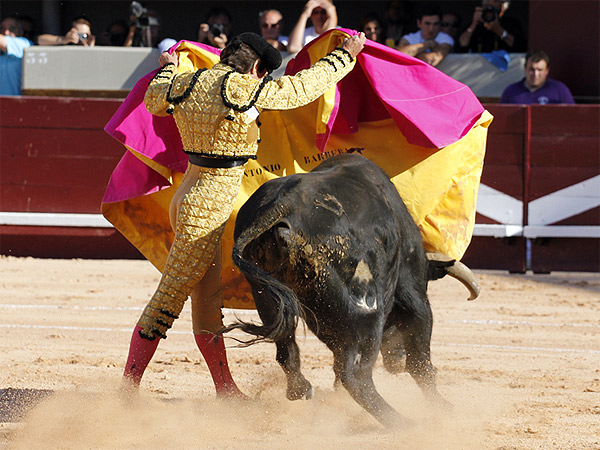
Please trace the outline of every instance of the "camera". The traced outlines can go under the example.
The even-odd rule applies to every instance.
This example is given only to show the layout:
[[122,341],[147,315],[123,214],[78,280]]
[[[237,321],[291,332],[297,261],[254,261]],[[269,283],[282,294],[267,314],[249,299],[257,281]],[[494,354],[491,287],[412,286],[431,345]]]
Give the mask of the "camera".
[[210,26],[209,33],[211,34],[215,37],[218,37],[225,33],[225,27],[223,24],[219,23],[214,23]]
[[142,4],[136,1],[132,1],[130,5],[130,14],[136,17],[136,27],[145,27],[149,25],[148,10],[142,6]]
[[89,36],[88,33],[78,33],[79,38],[79,42],[82,43],[87,40]]
[[484,23],[490,23],[495,21],[498,15],[498,11],[492,6],[487,6],[483,9],[482,13],[481,18]]

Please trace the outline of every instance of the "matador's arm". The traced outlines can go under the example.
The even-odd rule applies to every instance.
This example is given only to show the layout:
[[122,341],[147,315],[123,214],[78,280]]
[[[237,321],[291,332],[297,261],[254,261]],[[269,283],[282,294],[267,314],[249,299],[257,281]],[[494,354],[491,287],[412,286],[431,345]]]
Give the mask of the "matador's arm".
[[347,50],[337,48],[319,60],[308,69],[303,70],[292,76],[284,76],[266,84],[255,105],[261,109],[282,110],[291,109],[305,105],[315,100],[325,93],[329,88],[338,82],[354,68],[355,60]]

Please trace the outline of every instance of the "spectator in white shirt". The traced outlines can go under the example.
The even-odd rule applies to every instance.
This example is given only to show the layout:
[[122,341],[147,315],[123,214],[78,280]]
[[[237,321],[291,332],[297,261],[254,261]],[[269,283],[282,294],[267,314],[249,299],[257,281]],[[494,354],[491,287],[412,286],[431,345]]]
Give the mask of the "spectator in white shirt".
[[[337,12],[336,8],[331,0],[309,0],[305,5],[303,10],[296,24],[290,34],[287,49],[289,53],[296,53],[305,45],[326,31],[336,28],[338,23]],[[309,18],[312,22],[313,26],[307,28],[306,25]]]
[[436,67],[450,52],[454,45],[454,41],[450,35],[440,31],[442,14],[438,6],[432,5],[427,5],[421,11],[417,20],[417,24],[419,31],[405,35],[401,39],[397,49],[402,52],[422,60]]

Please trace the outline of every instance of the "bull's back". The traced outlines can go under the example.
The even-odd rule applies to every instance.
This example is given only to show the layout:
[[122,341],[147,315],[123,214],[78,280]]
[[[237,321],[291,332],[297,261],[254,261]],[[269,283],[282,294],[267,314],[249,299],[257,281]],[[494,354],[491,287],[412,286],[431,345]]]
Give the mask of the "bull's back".
[[234,234],[236,238],[243,232],[258,233],[271,226],[279,218],[300,215],[299,219],[309,228],[312,224],[316,229],[330,222],[345,220],[355,226],[363,227],[369,234],[374,226],[378,226],[382,232],[394,234],[400,231],[409,233],[408,240],[421,239],[418,231],[403,202],[394,186],[385,172],[373,162],[358,154],[342,154],[325,160],[311,172],[291,175],[267,181],[252,195],[239,211]]

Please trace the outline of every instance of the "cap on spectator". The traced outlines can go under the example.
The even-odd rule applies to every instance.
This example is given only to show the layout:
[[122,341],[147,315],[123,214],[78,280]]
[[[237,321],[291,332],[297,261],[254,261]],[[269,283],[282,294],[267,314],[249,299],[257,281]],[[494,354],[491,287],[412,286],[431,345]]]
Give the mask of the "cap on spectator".
[[164,38],[157,46],[161,53],[166,51],[168,50],[177,43],[177,41],[171,38]]

